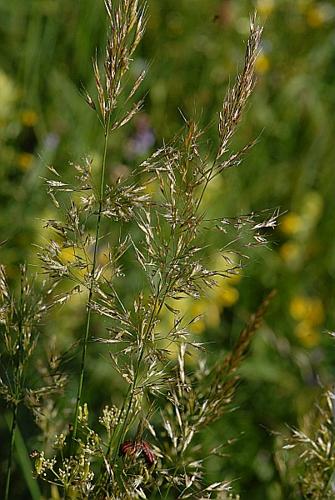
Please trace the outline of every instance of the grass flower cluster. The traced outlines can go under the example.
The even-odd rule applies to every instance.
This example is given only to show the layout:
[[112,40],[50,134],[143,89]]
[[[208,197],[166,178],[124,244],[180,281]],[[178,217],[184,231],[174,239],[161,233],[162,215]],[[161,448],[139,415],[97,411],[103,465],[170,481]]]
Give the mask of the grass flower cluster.
[[[46,408],[53,412],[52,395],[64,390],[65,381],[60,356],[48,356],[36,384],[31,386],[34,350],[39,344],[44,318],[53,307],[57,311],[76,295],[85,296],[86,318],[77,353],[80,363],[75,402],[68,401],[68,428],[61,429],[51,444],[32,451],[35,475],[64,498],[232,498],[230,481],[209,482],[204,473],[204,462],[212,455],[220,455],[220,443],[213,449],[204,450],[198,440],[206,428],[225,414],[234,397],[238,379],[237,370],[264,315],[271,295],[267,297],[242,331],[230,354],[218,356],[214,365],[207,354],[207,347],[194,333],[193,326],[203,318],[183,305],[214,296],[219,285],[229,291],[238,279],[243,260],[251,247],[266,244],[266,232],[276,226],[277,213],[243,215],[235,218],[208,218],[202,203],[209,185],[227,169],[238,166],[253,144],[248,144],[235,153],[232,142],[255,82],[255,68],[262,30],[252,17],[243,70],[229,89],[219,112],[216,144],[209,145],[205,133],[194,120],[185,118],[185,126],[170,143],[165,143],[126,176],[107,181],[110,135],[131,121],[144,103],[138,96],[144,72],[129,86],[129,67],[145,29],[146,13],[137,0],[125,0],[116,5],[110,0],[105,0],[109,31],[103,59],[96,57],[93,64],[97,96],[85,92],[86,101],[100,122],[104,143],[99,171],[89,158],[73,166],[74,179],[63,179],[54,167],[49,167],[50,175],[44,182],[59,215],[44,222],[52,238],[39,251],[41,269],[48,284],[35,292],[23,267],[20,288],[17,294],[11,291],[3,268],[0,277],[1,311],[1,394],[12,409],[9,456],[4,498],[9,500],[18,412],[25,406],[33,410],[42,431],[46,429]],[[99,416],[90,410],[84,396],[85,384],[89,383],[87,372],[87,352],[92,344],[98,344],[109,353],[111,375],[124,390],[122,401],[115,401],[109,394]],[[216,231],[223,237],[216,268],[210,267],[206,253],[207,235]],[[131,298],[122,293],[129,280],[128,265],[134,266],[139,277]],[[101,317],[106,331],[100,336],[95,336],[94,317]],[[170,318],[168,324],[163,321],[166,311]]]
[[334,458],[334,392],[330,389],[326,389],[318,402],[309,414],[306,414],[300,428],[292,429],[291,435],[283,446],[283,451],[279,452],[277,457],[279,473],[284,476],[286,484],[290,485],[290,494],[298,498],[312,498],[317,500],[334,498],[335,487],[334,478],[335,463]]

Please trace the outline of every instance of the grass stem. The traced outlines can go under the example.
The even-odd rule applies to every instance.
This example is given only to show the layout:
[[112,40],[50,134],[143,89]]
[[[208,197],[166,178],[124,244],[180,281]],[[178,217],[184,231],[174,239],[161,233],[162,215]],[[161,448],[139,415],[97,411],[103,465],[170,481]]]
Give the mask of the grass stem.
[[13,407],[12,418],[12,422],[10,434],[10,447],[9,451],[7,471],[6,480],[5,493],[4,500],[9,500],[9,494],[11,477],[12,469],[13,453],[14,449],[15,437],[17,425],[17,420],[18,406],[16,403]]
[[76,438],[78,429],[78,420],[79,410],[82,400],[82,394],[84,382],[85,369],[89,334],[91,323],[91,304],[94,287],[94,283],[97,260],[97,256],[99,243],[101,222],[103,207],[104,189],[106,165],[107,154],[110,123],[110,115],[109,113],[106,123],[105,128],[104,147],[100,179],[99,200],[99,206],[96,225],[94,249],[90,285],[87,306],[87,312],[85,332],[82,349],[80,372],[77,394],[72,436],[71,447],[73,452],[73,444]]

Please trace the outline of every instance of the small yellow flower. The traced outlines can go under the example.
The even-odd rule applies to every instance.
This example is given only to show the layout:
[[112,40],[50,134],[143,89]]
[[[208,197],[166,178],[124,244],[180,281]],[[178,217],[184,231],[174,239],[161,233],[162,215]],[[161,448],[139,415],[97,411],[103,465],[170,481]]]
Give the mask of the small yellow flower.
[[274,8],[274,0],[258,0],[257,3],[256,9],[257,11],[261,16],[266,17],[271,14]]
[[306,14],[306,20],[308,25],[313,28],[317,28],[321,26],[326,22],[327,18],[325,10],[320,6],[316,5],[315,5],[308,7]]
[[25,152],[18,155],[18,159],[17,160],[19,168],[24,171],[29,170],[32,164],[35,156],[30,153]]
[[224,286],[220,287],[215,290],[216,294],[216,298],[219,304],[223,306],[224,307],[232,307],[238,301],[239,297],[239,293],[237,289],[230,286]]
[[21,117],[22,124],[28,127],[32,127],[36,124],[38,120],[38,116],[36,112],[34,110],[28,109],[24,111],[23,110]]
[[319,344],[320,340],[320,332],[315,329],[308,321],[302,321],[297,324],[294,332],[296,336],[304,346],[308,348],[312,348]]
[[309,322],[312,325],[318,325],[322,323],[324,319],[324,311],[322,303],[320,299],[316,298],[300,296],[295,296],[292,300],[290,304],[290,313],[293,318],[298,321],[304,320]]
[[281,218],[280,224],[280,228],[283,233],[289,236],[295,235],[297,233],[301,230],[302,226],[302,221],[301,217],[297,214],[293,212],[290,212]]
[[258,55],[258,56],[255,63],[255,71],[260,74],[264,74],[269,71],[270,65],[270,61],[268,57],[262,52]]
[[300,320],[304,318],[306,314],[306,302],[304,297],[297,296],[292,299],[290,305],[290,313],[292,317],[296,320]]

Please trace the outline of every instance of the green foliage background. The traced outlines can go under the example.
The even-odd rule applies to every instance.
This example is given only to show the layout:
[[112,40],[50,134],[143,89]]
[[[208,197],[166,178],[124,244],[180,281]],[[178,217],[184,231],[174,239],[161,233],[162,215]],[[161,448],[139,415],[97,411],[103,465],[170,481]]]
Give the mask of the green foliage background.
[[[211,458],[206,466],[211,480],[234,479],[234,486],[243,498],[288,498],[289,486],[280,475],[274,451],[280,445],[277,434],[287,434],[287,425],[297,425],[311,405],[322,384],[332,382],[333,348],[326,331],[334,329],[334,288],[335,260],[334,227],[335,151],[333,146],[335,102],[334,81],[335,55],[335,5],[331,2],[275,0],[246,1],[210,0],[148,0],[149,23],[134,65],[136,73],[149,66],[145,87],[147,95],[141,119],[113,137],[110,147],[109,175],[132,168],[151,148],[152,134],[157,145],[171,138],[181,127],[184,117],[195,116],[215,134],[216,114],[228,84],[241,65],[248,28],[248,16],[256,7],[264,26],[263,49],[258,61],[258,84],[236,141],[236,147],[256,138],[257,143],[240,168],[227,173],[212,190],[207,202],[208,211],[225,213],[229,216],[278,207],[283,214],[279,228],[271,238],[273,248],[254,251],[233,296],[217,309],[220,321],[209,321],[199,334],[208,342],[214,358],[217,345],[223,350],[229,349],[249,312],[254,310],[267,289],[277,288],[277,294],[266,323],[256,338],[251,352],[241,371],[242,379],[233,411],[218,425],[204,434],[206,444],[215,444],[218,432],[223,443],[233,440],[224,450],[225,458]],[[34,245],[47,237],[42,221],[52,214],[52,206],[45,193],[42,180],[50,163],[66,174],[69,161],[77,161],[87,154],[98,160],[101,147],[96,118],[85,104],[79,88],[93,88],[91,59],[96,47],[102,47],[105,39],[104,3],[91,0],[0,0],[0,194],[1,198],[0,241],[7,240],[0,248],[1,263],[7,265],[13,282],[17,276],[17,265],[25,260],[37,264]],[[98,411],[112,394],[117,396],[119,389],[110,379],[109,364],[93,346],[89,351],[89,386],[84,397]],[[73,304],[69,310],[64,310],[62,322],[47,325],[48,336],[56,336],[61,349],[69,348],[81,333],[80,305]],[[5,470],[8,429],[4,409],[0,420],[1,442],[1,468]],[[21,427],[28,451],[34,446],[36,428],[28,418]],[[16,498],[29,498],[21,470],[16,466]],[[70,360],[66,368],[74,374],[79,370],[75,361]],[[70,382],[69,393],[76,391]],[[103,327],[95,323],[97,333]]]

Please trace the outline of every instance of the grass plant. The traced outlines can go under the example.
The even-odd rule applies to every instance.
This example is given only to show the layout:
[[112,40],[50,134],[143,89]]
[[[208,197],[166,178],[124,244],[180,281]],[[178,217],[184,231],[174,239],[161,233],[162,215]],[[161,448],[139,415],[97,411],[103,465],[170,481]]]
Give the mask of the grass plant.
[[[85,91],[85,99],[100,123],[104,143],[99,170],[90,158],[74,165],[75,181],[62,178],[54,167],[48,167],[52,175],[44,181],[60,217],[46,220],[45,227],[54,235],[39,250],[40,266],[50,286],[39,291],[36,299],[24,267],[17,300],[8,285],[4,270],[1,271],[1,318],[3,343],[1,392],[12,409],[12,419],[4,500],[10,499],[10,483],[18,412],[24,403],[37,414],[43,400],[64,389],[64,376],[59,370],[59,359],[50,362],[52,370],[45,372],[49,383],[36,389],[26,388],[33,352],[39,341],[38,333],[42,315],[72,300],[75,295],[85,297],[86,318],[79,344],[80,365],[75,402],[67,401],[73,415],[68,431],[60,432],[53,441],[53,453],[46,449],[32,451],[35,475],[65,498],[229,498],[231,485],[227,480],[209,482],[204,473],[204,464],[209,456],[220,454],[220,443],[213,449],[206,450],[198,443],[207,426],[225,415],[232,402],[238,378],[236,372],[264,315],[271,296],[267,297],[247,324],[230,355],[220,354],[214,365],[207,355],[208,346],[193,335],[191,326],[200,320],[199,316],[187,318],[180,305],[190,298],[195,302],[217,286],[218,278],[228,280],[239,274],[248,248],[266,243],[266,232],[276,226],[277,212],[261,220],[256,214],[210,219],[202,205],[208,187],[226,170],[238,166],[252,145],[248,143],[237,151],[233,150],[232,142],[255,83],[255,67],[262,31],[255,17],[251,18],[243,69],[229,89],[218,114],[216,141],[210,144],[205,132],[194,119],[184,117],[184,128],[128,174],[107,182],[110,136],[131,121],[141,108],[143,100],[137,97],[145,75],[142,71],[129,87],[129,71],[135,51],[142,38],[146,22],[146,11],[137,0],[125,0],[116,4],[110,0],[105,0],[109,31],[103,58],[97,54],[93,62],[96,90],[96,98]],[[110,394],[99,418],[93,415],[84,397],[85,384],[89,383],[87,375],[87,353],[92,343],[109,350],[110,372],[124,390],[122,401],[114,401]],[[222,267],[210,269],[206,252],[208,234],[221,234],[223,246],[218,250]],[[139,283],[132,296],[123,297],[122,291],[129,280],[127,269],[130,263],[136,269]],[[93,325],[94,316],[102,318],[106,333],[96,337]],[[173,316],[173,324],[169,329],[164,326],[160,318],[166,309]]]

